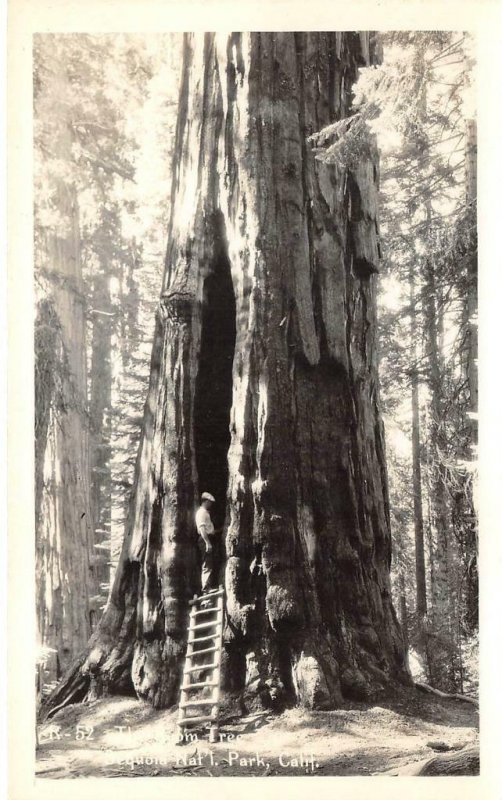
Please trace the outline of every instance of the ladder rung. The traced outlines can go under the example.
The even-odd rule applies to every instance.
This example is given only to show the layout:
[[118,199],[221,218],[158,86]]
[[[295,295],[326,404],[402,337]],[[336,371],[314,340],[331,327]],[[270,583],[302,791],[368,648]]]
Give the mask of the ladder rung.
[[193,612],[192,613],[192,617],[195,617],[199,615],[204,614],[218,612],[220,609],[216,606],[212,607]]
[[187,691],[200,688],[207,687],[213,687],[218,686],[218,682],[214,681],[208,682],[203,681],[201,682],[195,682],[191,684],[182,684],[181,689],[183,691]]
[[221,624],[221,621],[218,619],[212,621],[201,623],[197,625],[189,626],[188,630],[190,631],[199,630],[212,627],[215,627]]
[[220,602],[211,605],[207,605],[208,600],[204,602],[201,602],[201,606],[197,611],[194,606],[190,611],[190,617],[195,616],[200,613],[216,612],[216,611],[220,610]]
[[216,638],[218,638],[218,634],[214,634],[216,635],[211,635],[202,637],[198,637],[191,640],[188,640],[187,644],[192,645],[196,643],[212,640]]
[[187,658],[191,659],[195,656],[206,653],[213,652],[220,649],[219,645],[217,646],[194,651],[191,653],[187,655]]
[[203,699],[180,702],[179,708],[183,708],[203,706],[214,706],[218,704],[214,699],[208,698]]
[[178,726],[183,727],[189,724],[197,724],[197,723],[213,721],[215,718],[212,716],[204,715],[202,716],[185,717],[178,721]]
[[217,590],[213,590],[190,601],[189,602],[189,606],[195,605],[205,600],[221,596],[224,594],[223,588]]
[[220,665],[213,663],[211,664],[206,664],[198,665],[193,667],[187,668],[184,670],[184,674],[186,674],[199,671],[215,669]]

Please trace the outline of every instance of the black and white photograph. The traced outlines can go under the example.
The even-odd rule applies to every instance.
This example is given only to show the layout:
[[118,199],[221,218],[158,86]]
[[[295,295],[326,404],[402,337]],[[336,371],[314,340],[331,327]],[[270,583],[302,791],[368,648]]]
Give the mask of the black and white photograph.
[[34,776],[38,787],[64,781],[87,792],[85,779],[183,779],[188,798],[206,790],[194,778],[302,778],[302,795],[315,777],[479,777],[480,617],[478,407],[478,40],[474,29],[430,26],[424,18],[423,28],[339,29],[268,29],[214,30],[120,27],[35,30],[31,36],[30,73],[32,202],[31,325],[32,358],[26,391],[33,399],[33,415],[23,421],[33,442],[25,485],[33,528],[25,532],[34,566],[23,586],[34,624],[23,630],[31,668]]

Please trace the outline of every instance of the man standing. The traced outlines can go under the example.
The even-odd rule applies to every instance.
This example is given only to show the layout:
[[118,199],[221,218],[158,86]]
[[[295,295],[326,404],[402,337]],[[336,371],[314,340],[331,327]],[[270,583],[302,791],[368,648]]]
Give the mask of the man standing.
[[197,510],[195,518],[197,530],[200,537],[199,543],[203,546],[202,569],[201,573],[202,593],[207,592],[212,588],[214,567],[214,554],[212,538],[215,531],[213,523],[210,515],[210,511],[215,502],[215,498],[208,492],[204,492],[201,497],[201,504],[199,509]]

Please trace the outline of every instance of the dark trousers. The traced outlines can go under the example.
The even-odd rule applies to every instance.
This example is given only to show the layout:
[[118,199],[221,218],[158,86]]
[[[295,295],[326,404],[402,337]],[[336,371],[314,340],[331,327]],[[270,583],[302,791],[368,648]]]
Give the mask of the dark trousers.
[[215,554],[214,543],[212,551],[207,552],[206,545],[202,537],[199,537],[199,550],[201,557],[201,587],[203,592],[215,587],[214,586],[215,559],[214,556]]

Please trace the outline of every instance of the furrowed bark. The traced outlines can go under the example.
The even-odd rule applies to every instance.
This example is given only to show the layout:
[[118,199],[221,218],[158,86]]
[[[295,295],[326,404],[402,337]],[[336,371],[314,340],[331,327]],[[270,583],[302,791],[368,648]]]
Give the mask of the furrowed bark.
[[[138,564],[132,680],[137,694],[161,706],[175,702],[185,638],[187,601],[199,585],[193,516],[200,491],[209,490],[216,496],[215,518],[224,523],[220,573],[226,589],[226,688],[256,692],[268,704],[289,699],[311,707],[333,707],[344,697],[371,697],[399,680],[408,682],[403,639],[390,598],[390,529],[383,429],[379,414],[375,345],[375,272],[378,268],[377,207],[378,159],[370,145],[356,166],[343,172],[314,160],[305,137],[350,112],[350,91],[359,67],[375,58],[376,39],[366,33],[251,34],[185,36],[172,196],[172,215],[165,277],[152,358],[152,372],[128,532],[112,598],[101,627],[109,629],[127,564]],[[93,646],[99,653],[92,670],[99,676],[108,647],[98,630]]]
[[[74,184],[56,175],[45,188],[56,220],[51,226],[38,226],[35,247],[35,258],[37,274],[37,301],[35,327],[35,549],[35,558],[38,643],[39,647],[38,690],[60,677],[75,656],[86,644],[97,609],[95,602],[97,583],[91,558],[94,536],[91,514],[87,410],[86,405],[85,312],[80,253],[79,211]],[[49,77],[45,88],[38,93],[36,110],[47,114],[68,90],[67,78],[59,60],[48,60]],[[63,112],[61,125],[51,144],[50,157],[65,162],[71,159],[72,138],[70,126]]]

